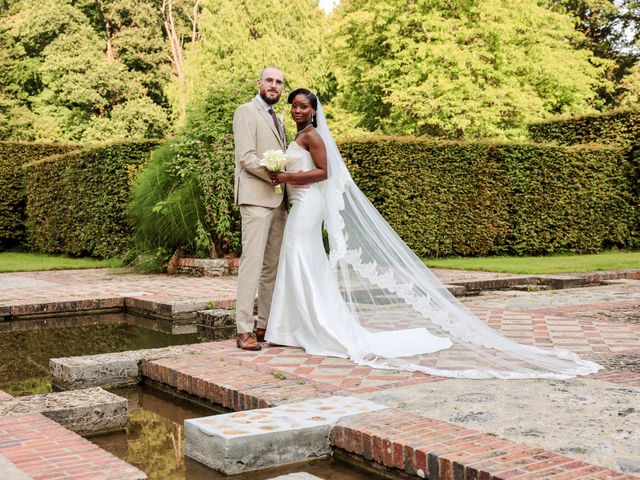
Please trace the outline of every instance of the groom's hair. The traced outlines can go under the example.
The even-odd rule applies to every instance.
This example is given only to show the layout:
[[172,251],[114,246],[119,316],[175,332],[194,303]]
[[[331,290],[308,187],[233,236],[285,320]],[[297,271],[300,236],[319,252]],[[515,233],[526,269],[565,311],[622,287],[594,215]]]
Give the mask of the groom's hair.
[[265,72],[270,69],[273,69],[278,70],[284,74],[283,70],[280,67],[276,66],[267,66],[261,70],[259,75],[259,79],[262,80]]
[[[288,104],[292,104],[295,97],[300,94],[304,95],[310,102],[313,109],[317,111],[318,105],[318,99],[316,95],[308,89],[304,88],[297,88],[290,93],[287,100]],[[317,122],[314,115],[312,118],[312,124],[317,128]]]

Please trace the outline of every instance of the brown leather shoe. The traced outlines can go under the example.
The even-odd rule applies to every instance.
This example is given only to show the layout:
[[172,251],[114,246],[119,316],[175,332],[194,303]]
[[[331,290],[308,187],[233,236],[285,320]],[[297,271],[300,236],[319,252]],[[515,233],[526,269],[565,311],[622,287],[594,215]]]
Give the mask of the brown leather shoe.
[[257,328],[256,331],[256,338],[258,342],[265,342],[265,339],[266,329],[262,328]]
[[256,351],[261,350],[262,347],[258,344],[255,338],[252,333],[242,333],[237,335],[236,340],[237,347],[244,350]]

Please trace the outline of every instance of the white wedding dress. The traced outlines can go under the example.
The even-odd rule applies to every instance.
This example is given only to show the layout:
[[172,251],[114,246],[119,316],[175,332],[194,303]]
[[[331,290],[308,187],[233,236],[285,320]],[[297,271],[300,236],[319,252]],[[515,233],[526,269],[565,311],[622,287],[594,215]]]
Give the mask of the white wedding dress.
[[[286,224],[266,336],[270,343],[304,348],[308,354],[350,358],[355,363],[376,368],[416,371],[445,377],[518,379],[533,378],[564,379],[596,372],[602,367],[567,350],[515,343],[490,327],[459,302],[400,238],[353,181],[327,125],[322,106],[318,104],[316,129],[327,149],[328,179],[303,189],[286,186],[292,207]],[[315,169],[310,153],[293,141],[288,148],[288,171]],[[330,253],[328,259],[323,245],[322,226],[326,229]],[[410,175],[410,172],[393,172],[393,175]]]
[[[355,358],[365,358],[371,355],[388,358],[407,357],[433,352],[451,347],[452,343],[449,339],[432,335],[424,328],[391,331],[371,332],[362,327],[345,302],[339,289],[335,272],[331,268],[323,246],[322,225],[326,212],[324,197],[320,184],[313,184],[306,188],[298,188],[287,185],[287,195],[292,206],[286,224],[266,336],[266,340],[274,344],[302,347],[308,354]],[[310,153],[292,141],[287,151],[287,169],[293,171],[315,169]]]

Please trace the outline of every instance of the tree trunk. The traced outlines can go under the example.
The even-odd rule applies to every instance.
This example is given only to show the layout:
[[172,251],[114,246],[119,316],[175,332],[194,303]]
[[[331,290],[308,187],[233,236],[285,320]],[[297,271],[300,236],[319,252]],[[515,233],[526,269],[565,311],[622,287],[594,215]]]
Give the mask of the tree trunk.
[[173,10],[173,0],[163,0],[161,9],[164,27],[169,41],[171,50],[173,67],[173,73],[176,79],[178,86],[178,99],[179,121],[181,124],[186,115],[185,83],[184,64],[183,45],[180,39],[176,28]]
[[98,1],[97,4],[105,24],[106,44],[106,57],[109,63],[111,63],[115,60],[115,56],[112,44],[112,29],[110,21],[103,4],[102,1]]

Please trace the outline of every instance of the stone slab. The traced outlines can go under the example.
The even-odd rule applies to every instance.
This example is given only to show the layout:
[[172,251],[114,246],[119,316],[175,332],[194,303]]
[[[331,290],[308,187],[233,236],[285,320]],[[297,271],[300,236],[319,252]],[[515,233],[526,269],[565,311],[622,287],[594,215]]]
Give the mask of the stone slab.
[[56,358],[50,359],[49,365],[53,384],[66,390],[72,390],[93,387],[115,388],[135,385],[139,383],[141,378],[139,368],[139,361],[175,356],[190,352],[189,346],[173,346],[171,347],[82,356]]
[[377,411],[388,407],[353,397],[336,396],[277,406],[272,408],[238,412],[195,419],[185,420],[185,454],[190,457],[214,469],[229,475],[296,462],[329,455],[331,451],[329,436],[334,423],[345,416]]
[[235,310],[223,309],[209,309],[197,312],[196,315],[197,323],[200,324],[215,328],[235,326],[236,320]]
[[0,391],[0,401],[8,400],[13,399],[13,396],[1,390]]
[[40,413],[68,429],[80,434],[94,434],[115,431],[125,428],[127,420],[128,408],[127,399],[116,395],[99,388],[88,389],[26,396],[7,399],[0,401],[0,416],[18,416],[35,413]]

